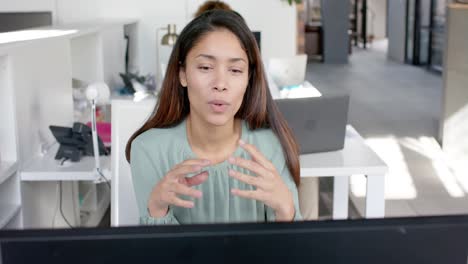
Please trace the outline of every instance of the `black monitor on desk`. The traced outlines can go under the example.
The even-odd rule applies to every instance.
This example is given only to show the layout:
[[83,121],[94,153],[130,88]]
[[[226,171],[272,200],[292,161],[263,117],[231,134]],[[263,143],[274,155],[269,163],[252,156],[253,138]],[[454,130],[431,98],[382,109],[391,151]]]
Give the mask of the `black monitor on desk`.
[[52,12],[0,12],[0,33],[20,30],[37,27],[50,26],[52,25]]
[[261,52],[261,32],[259,31],[252,31],[252,35],[253,34],[259,49]]
[[468,247],[468,216],[437,217],[389,219],[283,223],[215,225],[202,225],[172,226],[58,230],[0,231],[0,248],[2,264],[21,263],[202,263],[282,263],[399,263],[435,263],[466,264]]

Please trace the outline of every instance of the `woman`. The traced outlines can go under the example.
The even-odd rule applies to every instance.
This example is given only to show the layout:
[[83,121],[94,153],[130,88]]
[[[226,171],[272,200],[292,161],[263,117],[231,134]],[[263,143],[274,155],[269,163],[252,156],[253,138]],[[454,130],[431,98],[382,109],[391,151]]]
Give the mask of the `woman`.
[[269,91],[259,51],[252,34],[242,18],[232,11],[215,10],[204,13],[188,24],[181,33],[173,49],[154,115],[127,142],[126,156],[131,165],[134,186],[142,224],[179,224],[235,222],[289,221],[301,219],[298,202],[299,168],[298,147],[291,132],[276,106]]
[[204,12],[211,10],[220,9],[230,11],[232,11],[232,9],[227,3],[220,1],[206,1],[199,7],[194,16],[197,17],[203,13]]

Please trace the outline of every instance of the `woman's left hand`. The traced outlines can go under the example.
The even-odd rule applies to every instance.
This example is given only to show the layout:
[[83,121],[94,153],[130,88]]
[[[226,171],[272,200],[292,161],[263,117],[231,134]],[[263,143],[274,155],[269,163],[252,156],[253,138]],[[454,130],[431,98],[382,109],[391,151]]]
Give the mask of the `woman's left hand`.
[[295,214],[293,195],[284,182],[274,166],[255,146],[239,140],[239,145],[251,155],[252,160],[244,159],[240,157],[233,157],[229,158],[229,162],[234,165],[244,168],[254,173],[256,176],[247,175],[235,170],[229,170],[229,175],[234,178],[257,188],[254,190],[247,190],[231,189],[231,194],[246,198],[260,201],[274,210],[277,221],[292,221]]

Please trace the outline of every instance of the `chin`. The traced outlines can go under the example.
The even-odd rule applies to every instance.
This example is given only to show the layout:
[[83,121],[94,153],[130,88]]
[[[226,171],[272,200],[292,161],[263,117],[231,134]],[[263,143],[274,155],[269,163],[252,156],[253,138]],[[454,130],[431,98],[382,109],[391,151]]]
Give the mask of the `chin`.
[[223,126],[233,119],[233,116],[227,115],[209,115],[204,118],[206,121],[207,122],[215,126]]

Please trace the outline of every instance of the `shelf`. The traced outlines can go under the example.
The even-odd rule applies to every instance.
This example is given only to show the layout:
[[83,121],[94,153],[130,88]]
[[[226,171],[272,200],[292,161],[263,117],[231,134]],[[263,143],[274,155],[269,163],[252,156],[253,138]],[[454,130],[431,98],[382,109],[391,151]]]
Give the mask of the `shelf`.
[[1,184],[16,172],[18,168],[18,164],[17,162],[13,162],[3,161],[5,162],[0,162],[0,184]]
[[64,31],[67,30],[77,30],[67,36],[71,38],[76,38],[91,34],[99,33],[106,29],[112,27],[121,26],[125,26],[137,24],[139,20],[137,19],[99,19],[91,21],[85,22],[69,23],[60,25],[56,25],[48,27],[45,27],[45,29]]
[[[66,161],[64,165],[60,165],[60,160],[55,160],[55,155],[60,144],[55,144],[45,155],[36,157],[24,167],[21,173],[21,180],[24,181],[99,181],[100,175],[95,170],[95,161],[93,156],[83,156],[79,162]],[[110,181],[111,174],[110,171],[110,156],[100,156],[102,171],[105,177]]]
[[26,30],[2,33],[0,36],[0,46],[5,45],[22,43],[49,38],[61,37],[68,38],[76,38],[91,34],[99,33],[110,27],[123,26],[139,23],[137,19],[101,19],[90,22],[76,23],[41,27],[34,30]]
[[21,208],[21,206],[20,205],[6,204],[0,204],[0,229],[5,227],[19,212]]

